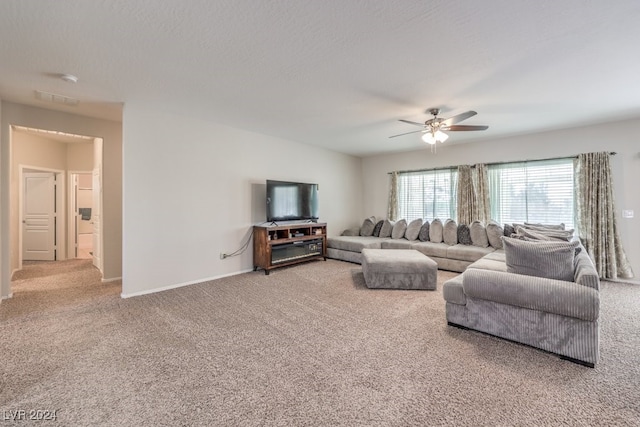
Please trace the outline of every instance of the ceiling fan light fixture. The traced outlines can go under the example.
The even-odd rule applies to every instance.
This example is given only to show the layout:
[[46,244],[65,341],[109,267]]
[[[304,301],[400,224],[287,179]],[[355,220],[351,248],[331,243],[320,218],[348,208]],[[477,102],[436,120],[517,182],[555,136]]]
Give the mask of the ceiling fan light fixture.
[[445,142],[448,138],[449,136],[443,132],[439,130],[435,132],[427,132],[423,134],[422,139],[425,143],[432,145],[433,145],[439,142],[441,143]]
[[448,138],[449,136],[443,132],[439,130],[437,131],[436,131],[434,136],[435,136],[436,141],[441,143],[445,142]]
[[423,134],[422,139],[424,142],[431,145],[436,144],[436,140],[434,136],[431,132],[427,132]]

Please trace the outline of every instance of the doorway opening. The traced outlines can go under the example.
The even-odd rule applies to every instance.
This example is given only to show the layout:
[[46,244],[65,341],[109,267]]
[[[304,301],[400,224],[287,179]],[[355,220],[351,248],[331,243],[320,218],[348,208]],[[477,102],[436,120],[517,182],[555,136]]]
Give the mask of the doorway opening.
[[23,268],[23,261],[61,261],[78,258],[91,259],[102,275],[101,209],[102,155],[102,138],[93,137],[11,125],[10,130],[10,144],[12,181],[18,184],[10,189],[10,237],[12,278]]
[[69,240],[72,244],[69,251],[69,258],[89,259],[93,258],[94,233],[93,226],[94,226],[93,215],[94,206],[93,199],[93,182],[92,172],[70,172],[70,212],[75,213],[69,217]]

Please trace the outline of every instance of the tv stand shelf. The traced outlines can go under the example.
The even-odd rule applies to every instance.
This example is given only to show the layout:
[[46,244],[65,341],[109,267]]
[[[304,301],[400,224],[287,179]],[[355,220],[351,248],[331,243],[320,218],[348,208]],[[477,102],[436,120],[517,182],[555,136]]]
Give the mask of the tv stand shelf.
[[272,269],[292,265],[311,260],[320,259],[326,260],[326,244],[327,230],[326,223],[294,223],[283,225],[264,225],[254,226],[253,247],[254,271],[261,267],[267,276]]

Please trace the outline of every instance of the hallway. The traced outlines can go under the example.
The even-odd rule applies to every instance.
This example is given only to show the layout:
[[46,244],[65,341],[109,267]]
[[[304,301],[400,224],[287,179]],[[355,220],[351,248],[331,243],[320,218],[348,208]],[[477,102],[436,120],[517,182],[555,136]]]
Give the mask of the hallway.
[[120,281],[109,283],[102,283],[99,270],[93,266],[91,259],[74,259],[62,261],[25,261],[22,269],[14,274],[11,284],[13,297],[3,302],[0,320],[16,319],[17,316],[36,314],[43,309],[54,310],[64,307],[68,308],[80,305],[92,299],[108,295],[119,295],[121,288]]

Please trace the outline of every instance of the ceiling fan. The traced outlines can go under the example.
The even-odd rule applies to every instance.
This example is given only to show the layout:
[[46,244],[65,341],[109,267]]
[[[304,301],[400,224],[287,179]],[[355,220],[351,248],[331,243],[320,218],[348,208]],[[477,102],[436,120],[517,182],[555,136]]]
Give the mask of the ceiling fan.
[[439,118],[440,108],[433,108],[428,110],[434,117],[424,122],[424,124],[402,119],[398,121],[422,127],[423,129],[391,136],[388,138],[392,138],[409,134],[420,132],[425,133],[422,137],[423,141],[432,145],[438,142],[444,142],[449,136],[442,131],[479,131],[488,129],[488,126],[482,125],[458,125],[456,124],[477,114],[475,111],[468,111],[451,117],[447,119]]

